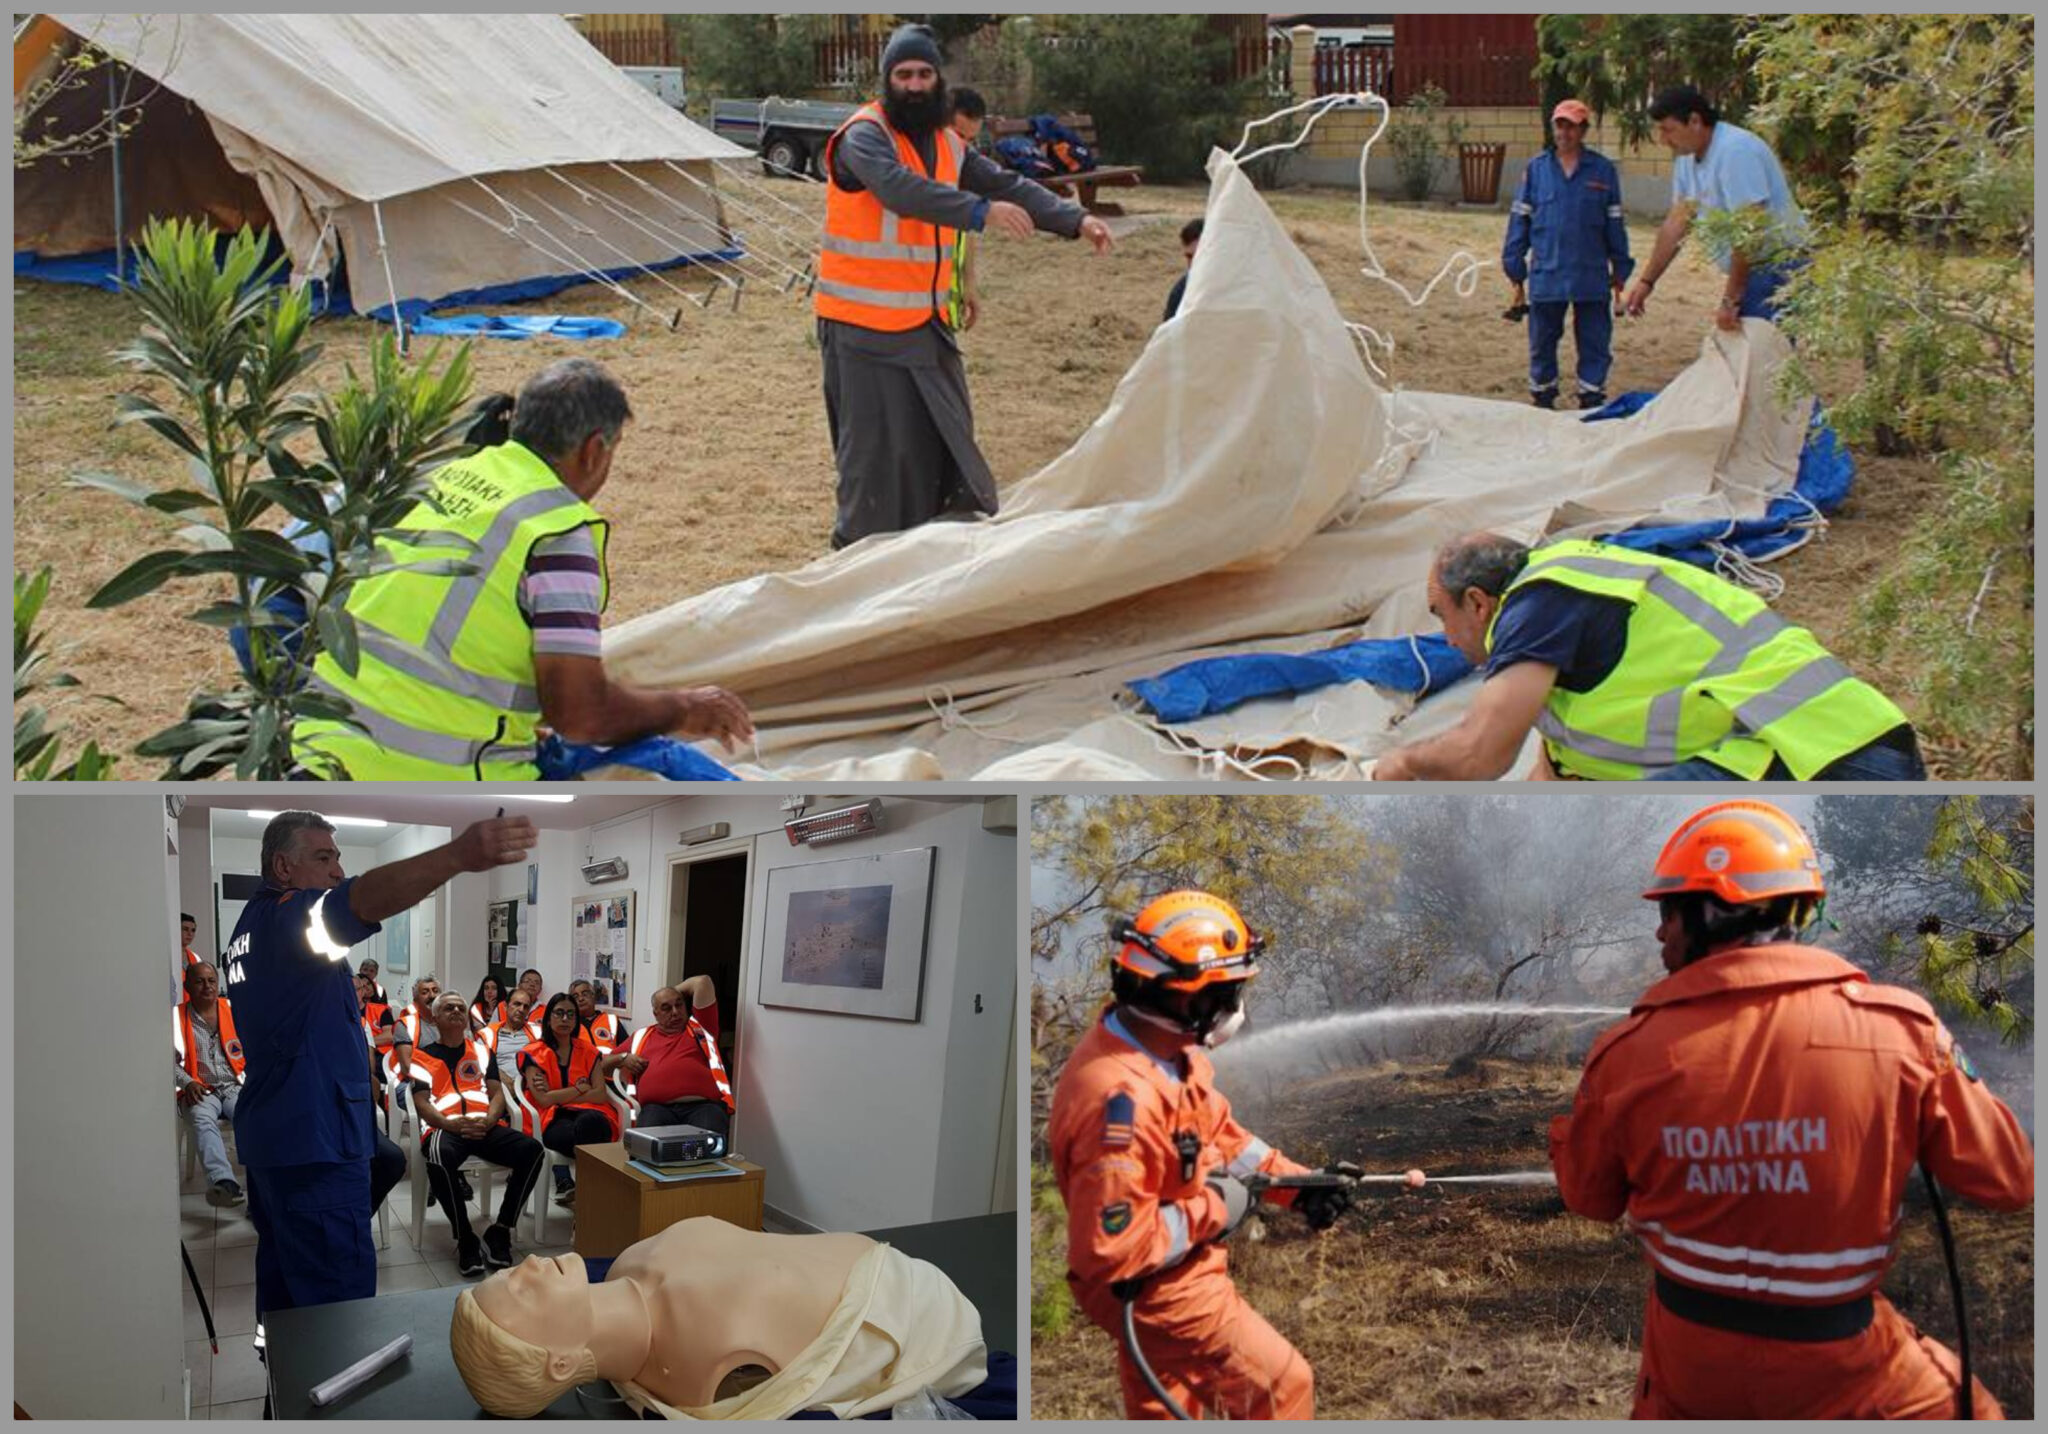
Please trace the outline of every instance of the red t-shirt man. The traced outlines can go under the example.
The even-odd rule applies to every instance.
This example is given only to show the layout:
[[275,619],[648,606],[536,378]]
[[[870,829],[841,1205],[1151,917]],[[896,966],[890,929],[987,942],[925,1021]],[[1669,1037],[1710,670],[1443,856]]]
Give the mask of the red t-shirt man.
[[734,1101],[730,1080],[718,1052],[719,1019],[710,979],[701,976],[689,978],[678,988],[662,988],[654,994],[654,1024],[633,1033],[628,1049],[635,1058],[624,1066],[641,1106],[635,1124],[640,1127],[687,1124],[729,1135]]

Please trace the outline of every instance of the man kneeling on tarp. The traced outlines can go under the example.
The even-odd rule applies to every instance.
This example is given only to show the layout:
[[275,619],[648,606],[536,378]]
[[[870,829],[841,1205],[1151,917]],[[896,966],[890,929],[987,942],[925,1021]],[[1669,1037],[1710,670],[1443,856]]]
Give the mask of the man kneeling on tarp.
[[1492,779],[1507,773],[1532,726],[1545,740],[1532,777],[1613,780],[1925,780],[1913,730],[1903,711],[1827,652],[1810,631],[1775,616],[1760,597],[1699,567],[1615,545],[1584,541],[1557,541],[1535,549],[1489,532],[1456,539],[1438,552],[1429,581],[1429,606],[1452,645],[1483,671],[1483,684],[1469,711],[1450,732],[1382,755],[1373,772],[1375,780]]

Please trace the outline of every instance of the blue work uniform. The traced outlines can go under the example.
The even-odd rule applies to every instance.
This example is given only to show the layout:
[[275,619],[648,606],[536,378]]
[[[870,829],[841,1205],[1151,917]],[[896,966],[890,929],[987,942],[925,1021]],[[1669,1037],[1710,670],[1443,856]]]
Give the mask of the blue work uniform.
[[249,1211],[257,1233],[257,1313],[375,1296],[376,1268],[371,1232],[372,1089],[348,949],[381,929],[350,912],[351,878],[330,891],[286,891],[266,884],[244,908],[231,943],[219,962],[223,994],[231,994],[245,1055],[245,1083],[236,1119],[237,1146],[249,1179]]
[[1547,150],[1529,161],[1513,204],[1502,256],[1502,270],[1513,283],[1526,284],[1529,305],[1530,387],[1532,394],[1555,393],[1558,383],[1558,349],[1568,315],[1573,323],[1579,394],[1604,394],[1612,360],[1612,289],[1624,283],[1634,268],[1623,214],[1620,178],[1613,162],[1591,149],[1583,150],[1574,172],[1566,176],[1554,152]]

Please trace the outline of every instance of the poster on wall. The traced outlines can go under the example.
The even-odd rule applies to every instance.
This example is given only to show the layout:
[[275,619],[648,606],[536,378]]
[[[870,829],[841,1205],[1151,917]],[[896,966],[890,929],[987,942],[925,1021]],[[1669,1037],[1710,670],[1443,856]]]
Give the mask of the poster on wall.
[[930,891],[935,849],[928,847],[871,856],[777,868],[767,874],[767,911],[759,954],[760,1000],[766,1005],[915,1022],[920,1019]]
[[635,944],[635,892],[628,891],[576,898],[572,906],[571,980],[588,979],[595,985],[600,1006],[630,1013],[631,959]]
[[389,975],[404,975],[410,972],[411,939],[410,934],[410,909],[385,918],[382,924],[385,954],[381,964],[382,973]]

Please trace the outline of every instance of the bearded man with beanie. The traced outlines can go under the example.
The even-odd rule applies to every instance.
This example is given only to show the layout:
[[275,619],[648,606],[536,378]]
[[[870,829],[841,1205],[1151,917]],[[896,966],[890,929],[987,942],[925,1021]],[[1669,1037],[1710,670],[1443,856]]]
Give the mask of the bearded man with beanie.
[[1037,230],[1088,240],[1099,255],[1113,246],[1108,227],[1082,208],[966,147],[950,126],[939,44],[929,27],[908,24],[895,31],[881,57],[883,97],[862,107],[826,144],[827,215],[814,298],[823,363],[823,386],[838,478],[835,549],[872,534],[902,531],[942,517],[993,516],[998,503],[994,479],[974,440],[971,406],[958,346],[946,320],[957,233],[988,231],[1023,239]]

